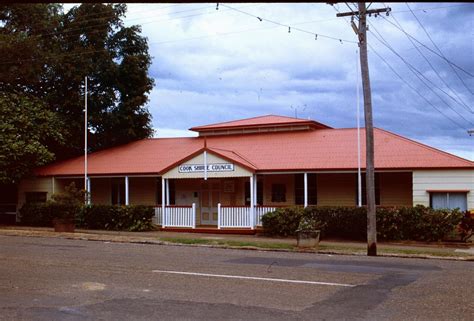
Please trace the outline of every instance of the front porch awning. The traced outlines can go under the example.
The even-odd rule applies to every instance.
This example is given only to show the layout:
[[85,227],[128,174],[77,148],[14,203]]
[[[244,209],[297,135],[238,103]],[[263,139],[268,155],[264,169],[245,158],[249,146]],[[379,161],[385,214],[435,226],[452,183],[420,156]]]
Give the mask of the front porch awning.
[[166,170],[167,171],[161,175],[165,179],[181,179],[202,178],[206,177],[211,178],[248,177],[252,177],[255,171],[255,167],[248,161],[239,155],[231,155],[233,152],[225,151],[220,152],[209,148],[203,148],[203,149],[183,159]]

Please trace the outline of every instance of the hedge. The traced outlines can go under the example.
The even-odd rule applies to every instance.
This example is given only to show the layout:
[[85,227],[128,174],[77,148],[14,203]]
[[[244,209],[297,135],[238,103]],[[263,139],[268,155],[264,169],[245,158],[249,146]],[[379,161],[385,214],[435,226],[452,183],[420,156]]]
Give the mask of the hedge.
[[51,203],[47,202],[45,203],[25,203],[19,211],[18,216],[21,225],[31,226],[35,226],[48,227],[52,226],[52,221],[53,219]]
[[[419,205],[415,207],[377,207],[376,213],[377,219],[377,237],[381,240],[405,240],[428,241],[438,241],[443,239],[457,231],[460,238],[464,241],[472,234],[473,219],[466,213],[455,210],[437,210]],[[325,227],[321,232],[322,237],[327,237],[360,240],[366,240],[367,216],[366,207],[339,207],[313,206],[304,209],[300,207],[284,208],[265,214],[262,218],[264,233],[268,235],[287,236],[294,236],[300,220],[305,216],[317,219],[324,223]]]
[[121,206],[101,205],[90,205],[83,208],[79,222],[80,226],[90,229],[120,230],[137,231],[141,231],[152,230],[154,227],[152,221],[154,214],[154,208],[150,206],[138,205]]
[[[87,206],[83,206],[76,216],[76,227],[91,229],[119,230],[124,231],[144,231],[153,229],[152,219],[154,215],[154,210],[152,206],[134,205],[125,206],[105,205],[91,205]],[[52,226],[52,220],[54,216],[54,212],[58,205],[50,201],[45,203],[27,203],[20,209],[19,214],[20,224],[31,226],[43,226],[48,227]]]

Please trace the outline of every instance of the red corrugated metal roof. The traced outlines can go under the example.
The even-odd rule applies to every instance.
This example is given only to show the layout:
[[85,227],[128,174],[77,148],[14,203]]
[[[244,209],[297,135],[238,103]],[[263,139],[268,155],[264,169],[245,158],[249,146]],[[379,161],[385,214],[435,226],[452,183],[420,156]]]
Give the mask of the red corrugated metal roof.
[[263,127],[282,126],[303,125],[307,125],[314,128],[332,128],[324,124],[311,120],[302,119],[284,116],[269,115],[261,116],[233,121],[224,122],[213,124],[198,126],[190,128],[190,130],[199,132],[204,131],[220,130],[231,129],[246,128]]
[[[257,171],[327,170],[353,170],[357,168],[357,129],[321,129],[313,131],[307,131],[215,136],[206,138],[209,152],[214,152]],[[159,174],[165,169],[192,154],[197,152],[204,147],[204,138],[200,137],[184,138],[146,139],[90,154],[88,158],[88,172],[92,175],[135,174]],[[375,129],[375,169],[389,169],[474,168],[474,162],[461,158],[380,129]],[[73,159],[56,163],[37,169],[36,174],[41,175],[83,175],[84,171],[83,156]],[[361,129],[361,165],[365,166],[365,131]]]

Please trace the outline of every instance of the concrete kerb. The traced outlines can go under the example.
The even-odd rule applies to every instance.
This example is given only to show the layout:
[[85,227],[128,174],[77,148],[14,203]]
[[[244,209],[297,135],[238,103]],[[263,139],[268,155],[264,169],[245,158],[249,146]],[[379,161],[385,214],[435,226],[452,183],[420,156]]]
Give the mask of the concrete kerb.
[[[61,238],[65,239],[121,243],[127,243],[174,246],[183,246],[246,250],[265,251],[290,252],[323,254],[330,255],[343,255],[366,256],[365,252],[352,246],[347,246],[345,250],[304,249],[299,249],[295,247],[292,249],[276,248],[266,248],[253,246],[217,244],[185,244],[156,239],[159,236],[150,236],[153,232],[145,236],[131,236],[132,232],[96,231],[80,230],[74,233],[60,233],[44,228],[34,228],[30,229],[26,228],[17,229],[10,227],[6,228],[0,227],[0,235],[9,236],[37,237],[50,238]],[[379,253],[378,257],[390,257],[447,260],[468,261],[474,261],[474,255],[470,256],[441,256],[426,254]],[[221,234],[217,237],[206,235],[201,237],[197,233],[183,238],[196,239],[202,238],[210,240],[215,239],[233,241],[240,239],[235,237],[227,238]],[[414,248],[413,243],[406,245],[398,243],[393,243],[399,248]],[[242,237],[241,240],[246,240],[251,239],[250,242],[260,242],[255,237]],[[283,241],[283,239],[266,239],[275,242]],[[343,247],[346,243],[342,242],[338,242],[339,246]],[[427,245],[422,245],[420,249],[427,248]],[[288,244],[294,243],[287,240]],[[179,233],[180,237],[185,234]],[[472,251],[461,251],[465,253]]]

